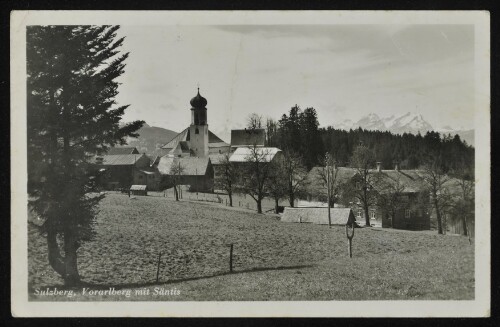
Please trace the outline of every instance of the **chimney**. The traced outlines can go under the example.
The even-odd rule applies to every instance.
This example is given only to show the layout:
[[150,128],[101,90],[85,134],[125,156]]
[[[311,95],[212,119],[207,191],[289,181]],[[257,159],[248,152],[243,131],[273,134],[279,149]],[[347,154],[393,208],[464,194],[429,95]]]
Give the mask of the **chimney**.
[[394,162],[395,166],[394,170],[399,172],[400,170],[399,163],[400,162],[396,161]]
[[377,171],[380,172],[381,172],[381,164],[383,164],[379,161],[377,162],[376,163],[377,167]]

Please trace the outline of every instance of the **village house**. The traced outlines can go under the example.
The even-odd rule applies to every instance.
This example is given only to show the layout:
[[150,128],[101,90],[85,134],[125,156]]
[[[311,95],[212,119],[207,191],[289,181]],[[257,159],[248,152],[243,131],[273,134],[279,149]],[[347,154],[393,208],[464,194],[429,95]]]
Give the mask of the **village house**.
[[164,156],[160,158],[157,168],[163,179],[162,182],[162,187],[169,188],[174,185],[174,178],[177,185],[185,185],[189,186],[189,190],[195,192],[213,192],[214,183],[213,176],[213,167],[209,158],[187,157],[182,157]]
[[[382,170],[379,162],[377,169],[370,170],[370,174],[377,174],[377,185],[370,185],[369,191],[380,195],[390,191],[390,185],[397,183],[401,186],[399,201],[393,218],[386,208],[376,205],[369,207],[370,225],[385,228],[390,228],[416,230],[430,230],[430,214],[429,193],[422,176],[422,172],[415,170],[400,170],[397,164],[394,170]],[[306,178],[306,196],[298,202],[301,207],[307,206],[307,202],[322,202],[326,207],[327,197],[327,190],[324,177],[325,167],[314,167],[308,174]],[[360,188],[361,184],[357,180],[357,170],[353,167],[331,167],[334,182],[337,189],[336,193],[340,195],[344,186],[351,182],[351,187]],[[366,225],[365,213],[360,202],[352,198],[348,203],[340,204],[341,195],[335,199],[335,207],[348,206],[353,210],[357,223],[362,226]]]
[[129,189],[131,185],[148,185],[148,189],[157,189],[159,178],[150,164],[150,158],[144,154],[129,153],[131,154],[108,154],[100,156],[96,156],[91,160],[95,168],[99,173],[98,183],[106,190]]

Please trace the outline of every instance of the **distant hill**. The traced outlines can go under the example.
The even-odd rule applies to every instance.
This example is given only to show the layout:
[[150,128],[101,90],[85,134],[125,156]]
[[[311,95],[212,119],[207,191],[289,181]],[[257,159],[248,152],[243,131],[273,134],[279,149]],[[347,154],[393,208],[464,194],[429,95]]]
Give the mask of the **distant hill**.
[[128,138],[127,142],[129,146],[134,146],[138,149],[140,153],[146,153],[147,155],[154,156],[160,153],[159,148],[163,145],[169,141],[179,133],[165,128],[151,126],[145,123],[142,128],[138,130],[139,138]]

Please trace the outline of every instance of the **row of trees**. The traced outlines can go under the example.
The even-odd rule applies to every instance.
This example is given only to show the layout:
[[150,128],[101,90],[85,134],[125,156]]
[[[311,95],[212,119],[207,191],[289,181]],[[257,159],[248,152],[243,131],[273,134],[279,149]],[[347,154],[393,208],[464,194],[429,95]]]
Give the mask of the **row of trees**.
[[[474,159],[474,148],[462,141],[458,135],[441,135],[437,132],[429,131],[425,135],[405,133],[401,135],[391,133],[387,131],[376,131],[364,130],[360,128],[347,131],[328,127],[320,128],[315,108],[307,108],[303,111],[297,104],[290,109],[289,114],[284,114],[278,121],[268,118],[265,125],[267,136],[267,145],[277,147],[284,150],[299,153],[303,156],[304,165],[309,169],[321,163],[327,152],[342,165],[348,165],[355,148],[361,143],[373,151],[374,156],[382,163],[385,169],[392,169],[396,160],[404,169],[416,169],[431,161],[439,165],[444,172],[453,172],[459,170],[465,165],[472,166]],[[264,126],[261,121],[252,126]],[[259,115],[252,115],[258,122]]]
[[255,146],[250,148],[244,163],[234,163],[229,160],[230,153],[224,154],[223,158],[219,163],[219,171],[215,180],[215,187],[226,192],[229,198],[229,205],[233,206],[233,194],[247,194],[256,201],[257,209],[258,213],[262,213],[262,200],[266,197],[272,198],[275,202],[275,211],[278,212],[279,201],[286,198],[292,208],[298,194],[303,191],[303,187],[307,174],[307,170],[304,165],[301,157],[292,152],[288,152],[278,153],[273,160],[269,159],[274,156],[269,149],[263,149]]

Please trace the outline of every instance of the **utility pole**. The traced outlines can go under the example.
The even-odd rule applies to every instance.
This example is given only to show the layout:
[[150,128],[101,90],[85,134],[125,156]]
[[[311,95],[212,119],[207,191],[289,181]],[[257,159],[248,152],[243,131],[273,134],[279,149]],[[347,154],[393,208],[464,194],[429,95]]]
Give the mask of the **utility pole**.
[[331,227],[331,215],[330,202],[331,197],[330,186],[330,175],[329,158],[329,154],[327,151],[326,155],[326,159],[327,179],[327,197],[328,217],[328,223],[330,229]]

